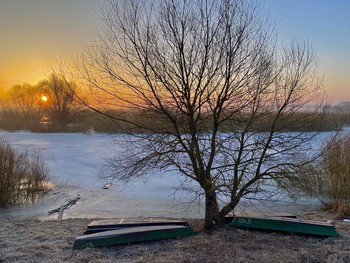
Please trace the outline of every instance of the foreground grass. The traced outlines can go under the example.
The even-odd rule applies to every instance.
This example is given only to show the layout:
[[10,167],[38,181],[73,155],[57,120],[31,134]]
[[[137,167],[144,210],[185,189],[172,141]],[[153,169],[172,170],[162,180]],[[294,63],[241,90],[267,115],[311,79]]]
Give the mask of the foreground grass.
[[[31,220],[11,221],[2,219],[0,223],[0,262],[99,262],[103,263],[112,262],[196,262],[204,263],[208,262],[350,262],[350,223],[346,223],[340,220],[336,221],[337,230],[341,237],[331,238],[321,238],[279,233],[244,230],[227,227],[223,227],[211,232],[200,232],[192,237],[178,239],[94,249],[86,249],[78,251],[72,251],[72,245],[75,237],[81,235],[92,219],[71,219],[60,221],[43,221]],[[332,219],[334,215],[318,212],[314,212],[303,216],[309,219],[325,220]],[[189,220],[196,232],[201,228],[202,220]]]

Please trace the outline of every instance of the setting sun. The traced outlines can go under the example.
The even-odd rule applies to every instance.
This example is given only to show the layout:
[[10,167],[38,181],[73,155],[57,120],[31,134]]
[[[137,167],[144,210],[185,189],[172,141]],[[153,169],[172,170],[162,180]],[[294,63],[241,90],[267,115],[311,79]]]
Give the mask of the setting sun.
[[47,96],[43,95],[41,98],[42,101],[45,102],[48,100]]

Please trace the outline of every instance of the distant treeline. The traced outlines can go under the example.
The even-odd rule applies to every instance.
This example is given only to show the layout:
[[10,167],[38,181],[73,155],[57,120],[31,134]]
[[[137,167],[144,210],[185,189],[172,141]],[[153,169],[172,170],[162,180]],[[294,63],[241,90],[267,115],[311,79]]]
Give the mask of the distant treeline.
[[[169,123],[156,114],[141,112],[121,110],[110,110],[106,116],[91,110],[86,110],[82,111],[70,122],[65,126],[59,126],[50,116],[24,115],[20,112],[3,108],[0,112],[0,129],[11,131],[28,130],[34,132],[78,132],[117,133],[139,133],[147,131],[160,132],[171,132],[172,128]],[[329,131],[338,129],[343,126],[350,125],[350,113],[342,113],[330,112],[325,114],[322,118],[317,119],[310,113],[306,112],[294,113],[293,116],[287,116],[278,123],[275,130],[282,131]],[[233,116],[221,126],[220,131],[227,132],[238,130],[246,128],[250,117],[243,114]],[[255,120],[248,128],[248,130],[255,131],[267,131],[270,129],[273,116],[266,115]],[[203,118],[198,126],[203,132],[211,130],[212,119],[208,116],[207,118]],[[186,118],[183,118],[182,132],[186,134],[188,125]]]
[[[350,102],[343,102],[336,105],[321,109],[312,109],[298,112],[291,109],[284,112],[276,113],[269,108],[247,108],[240,110],[229,108],[222,109],[220,117],[216,114],[214,122],[212,111],[205,112],[205,107],[201,108],[201,112],[193,112],[191,117],[185,108],[177,107],[163,112],[156,109],[137,107],[133,109],[124,110],[120,108],[113,108],[109,110],[103,109],[104,115],[88,108],[85,102],[80,99],[82,91],[74,81],[69,81],[54,72],[46,78],[33,85],[26,83],[15,85],[0,99],[0,129],[12,131],[27,130],[34,132],[89,132],[93,131],[101,133],[168,133],[177,132],[184,134],[193,131],[194,125],[197,133],[204,133],[219,128],[220,132],[250,131],[263,132],[272,130],[280,132],[293,131],[326,131],[335,130],[345,125],[350,125]],[[97,105],[102,111],[104,105]]]

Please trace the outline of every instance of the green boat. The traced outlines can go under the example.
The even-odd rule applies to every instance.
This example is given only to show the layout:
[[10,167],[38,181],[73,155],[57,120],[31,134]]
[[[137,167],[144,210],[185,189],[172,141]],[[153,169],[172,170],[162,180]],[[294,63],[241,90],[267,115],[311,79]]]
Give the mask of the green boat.
[[339,236],[336,231],[335,226],[329,223],[323,222],[314,221],[295,218],[281,217],[253,217],[241,216],[237,216],[227,225],[230,226],[242,228],[250,228],[266,230],[279,231],[286,232],[303,234],[312,235],[334,237]]
[[181,237],[191,236],[195,233],[189,226],[179,225],[158,225],[154,226],[149,226],[127,227],[114,230],[105,231],[87,235],[81,236],[76,238],[73,245],[73,250],[81,249],[89,247],[99,247],[113,245],[134,243],[137,242],[157,240],[164,239],[176,238]]
[[189,226],[188,222],[177,220],[172,220],[165,218],[146,218],[142,217],[140,218],[123,218],[115,219],[97,220],[90,223],[87,227],[87,229],[84,234],[91,234],[106,231],[115,230],[123,228],[131,227],[150,226],[176,225]]

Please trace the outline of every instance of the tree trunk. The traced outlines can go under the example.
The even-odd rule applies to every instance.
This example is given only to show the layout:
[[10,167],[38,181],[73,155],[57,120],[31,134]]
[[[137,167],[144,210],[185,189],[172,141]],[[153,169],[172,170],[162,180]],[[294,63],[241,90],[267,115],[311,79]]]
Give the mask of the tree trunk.
[[214,227],[214,225],[218,223],[219,215],[219,208],[217,200],[215,191],[212,188],[205,191],[205,223],[204,228],[207,229]]
[[234,199],[220,210],[219,214],[219,218],[220,222],[224,222],[224,220],[227,214],[234,210],[235,206],[236,207],[240,200],[240,198],[236,198]]

